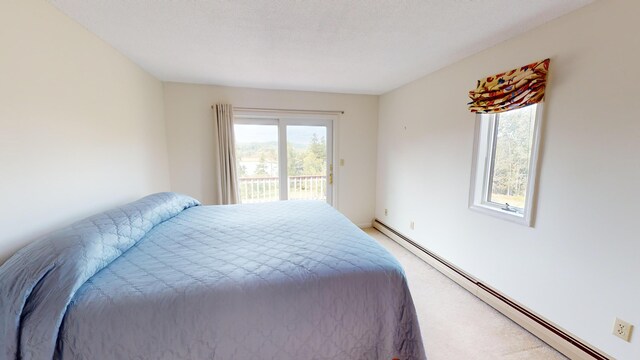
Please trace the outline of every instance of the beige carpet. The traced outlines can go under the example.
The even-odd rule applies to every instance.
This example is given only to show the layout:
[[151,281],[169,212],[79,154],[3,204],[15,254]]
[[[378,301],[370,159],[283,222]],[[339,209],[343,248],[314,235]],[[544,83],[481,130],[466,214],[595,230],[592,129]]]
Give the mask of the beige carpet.
[[566,359],[565,357],[525,330],[468,292],[448,278],[401,246],[375,229],[365,229],[367,233],[377,240],[395,256],[404,267],[418,315],[428,360],[444,360],[547,359]]

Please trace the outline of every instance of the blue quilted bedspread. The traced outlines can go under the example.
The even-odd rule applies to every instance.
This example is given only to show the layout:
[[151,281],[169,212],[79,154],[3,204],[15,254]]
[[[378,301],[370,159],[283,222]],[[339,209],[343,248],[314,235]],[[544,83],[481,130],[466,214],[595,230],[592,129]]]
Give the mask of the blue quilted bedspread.
[[331,207],[321,202],[292,201],[250,205],[202,206],[194,199],[173,193],[159,193],[85,220],[21,250],[0,267],[0,358],[43,359],[59,358],[82,359],[425,359],[414,307],[401,266],[387,251]]

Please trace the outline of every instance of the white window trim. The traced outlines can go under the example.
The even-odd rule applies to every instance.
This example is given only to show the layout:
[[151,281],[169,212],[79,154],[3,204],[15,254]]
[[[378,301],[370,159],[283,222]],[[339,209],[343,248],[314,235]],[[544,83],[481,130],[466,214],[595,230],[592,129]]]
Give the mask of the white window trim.
[[[485,117],[481,114],[476,114],[475,135],[472,166],[469,206],[472,210],[526,226],[533,227],[538,174],[537,174],[543,113],[543,103],[537,104],[529,168],[529,173],[527,185],[525,206],[520,213],[503,210],[501,205],[487,202],[484,198],[487,191],[492,156],[490,146],[494,132],[495,122],[491,121],[496,116]],[[484,123],[491,120],[489,124]]]

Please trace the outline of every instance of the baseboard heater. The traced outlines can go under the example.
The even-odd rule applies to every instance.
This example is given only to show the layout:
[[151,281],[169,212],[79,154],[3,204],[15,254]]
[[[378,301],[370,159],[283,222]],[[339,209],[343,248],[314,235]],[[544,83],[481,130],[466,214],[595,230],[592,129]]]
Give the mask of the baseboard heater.
[[614,360],[611,356],[607,355],[555,325],[487,285],[479,281],[455,266],[396,230],[375,218],[373,226],[377,229],[419,257],[467,290],[551,346],[571,359],[581,359]]

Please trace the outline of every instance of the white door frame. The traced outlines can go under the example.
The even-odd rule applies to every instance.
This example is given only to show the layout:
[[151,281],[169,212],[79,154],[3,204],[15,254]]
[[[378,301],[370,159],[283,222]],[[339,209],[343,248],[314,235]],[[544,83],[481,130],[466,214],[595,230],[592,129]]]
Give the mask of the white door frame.
[[[288,181],[287,136],[286,132],[287,126],[325,126],[327,129],[327,171],[326,175],[327,179],[327,202],[332,206],[337,208],[337,189],[338,171],[339,167],[335,166],[337,155],[337,141],[333,140],[337,138],[337,126],[334,126],[339,116],[331,114],[289,113],[285,113],[257,111],[236,111],[234,114],[234,124],[271,125],[278,125],[278,147],[279,175],[280,181]],[[288,199],[288,183],[280,185],[280,200],[284,200]]]

